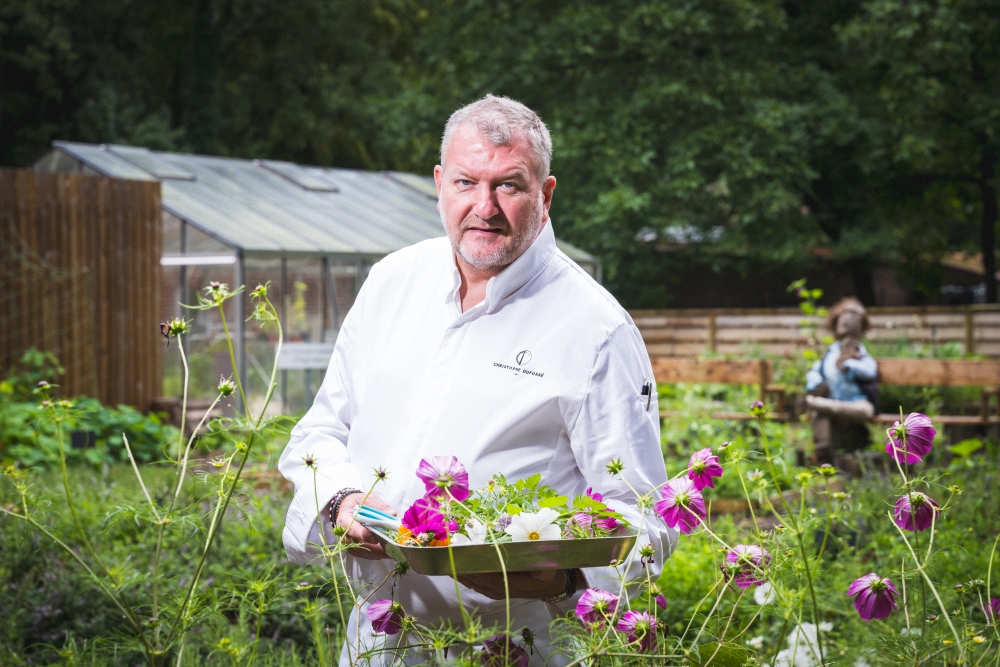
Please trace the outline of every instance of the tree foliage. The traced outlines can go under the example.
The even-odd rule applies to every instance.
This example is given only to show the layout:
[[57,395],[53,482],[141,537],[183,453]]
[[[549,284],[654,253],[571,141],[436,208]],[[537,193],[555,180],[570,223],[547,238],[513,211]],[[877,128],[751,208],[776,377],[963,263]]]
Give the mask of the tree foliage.
[[509,95],[537,109],[553,130],[558,187],[553,215],[559,234],[604,258],[609,286],[630,306],[665,306],[680,275],[725,269],[805,272],[821,255],[851,274],[858,295],[873,303],[872,273],[879,265],[894,268],[918,293],[933,297],[941,280],[939,259],[947,252],[987,249],[986,271],[994,267],[1000,83],[1000,0],[972,0],[703,0],[507,1],[351,0],[170,0],[150,4],[131,0],[12,0],[0,9],[0,82],[0,161],[23,165],[38,156],[52,138],[128,143],[233,156],[282,158],[313,164],[429,171],[435,165],[441,129],[453,109],[488,92]]

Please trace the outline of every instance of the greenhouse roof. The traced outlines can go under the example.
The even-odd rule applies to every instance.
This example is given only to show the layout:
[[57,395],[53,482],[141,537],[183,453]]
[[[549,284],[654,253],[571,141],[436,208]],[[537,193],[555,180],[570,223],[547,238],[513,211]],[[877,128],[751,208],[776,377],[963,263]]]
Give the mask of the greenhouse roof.
[[[238,159],[155,151],[142,147],[87,144],[57,141],[52,146],[102,175],[124,179],[161,181],[163,209],[248,255],[338,255],[343,254],[384,255],[426,239],[444,236],[436,206],[437,199],[433,179],[415,174],[389,171],[380,172],[307,166],[282,161]],[[596,263],[596,258],[560,240],[559,247],[576,262]]]

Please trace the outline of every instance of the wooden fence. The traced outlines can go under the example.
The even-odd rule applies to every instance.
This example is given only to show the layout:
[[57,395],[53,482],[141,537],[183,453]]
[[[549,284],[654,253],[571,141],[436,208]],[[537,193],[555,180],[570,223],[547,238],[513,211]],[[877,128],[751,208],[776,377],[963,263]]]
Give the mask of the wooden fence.
[[[630,311],[641,333],[651,357],[694,357],[707,352],[746,357],[761,351],[775,355],[794,353],[808,345],[809,327],[823,324],[819,319],[804,316],[795,309],[723,309],[717,310]],[[881,343],[910,342],[932,347],[957,342],[965,353],[973,353],[991,357],[1000,357],[1000,305],[978,305],[960,307],[933,306],[921,307],[874,307],[869,309],[871,324],[868,340]]]
[[160,261],[162,239],[160,183],[79,175],[40,173],[29,170],[0,169],[0,374],[6,374],[28,348],[53,352],[67,370],[59,380],[59,396],[91,395],[110,405],[127,404],[144,411],[161,390],[163,342],[158,330],[160,315]]

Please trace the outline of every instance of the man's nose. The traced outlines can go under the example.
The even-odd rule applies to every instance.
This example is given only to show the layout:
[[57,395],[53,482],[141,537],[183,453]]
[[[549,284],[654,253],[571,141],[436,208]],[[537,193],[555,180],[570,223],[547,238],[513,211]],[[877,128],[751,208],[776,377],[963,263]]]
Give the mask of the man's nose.
[[474,208],[474,213],[483,220],[487,220],[497,215],[500,211],[495,190],[491,186],[489,183],[480,183],[476,192],[476,200]]

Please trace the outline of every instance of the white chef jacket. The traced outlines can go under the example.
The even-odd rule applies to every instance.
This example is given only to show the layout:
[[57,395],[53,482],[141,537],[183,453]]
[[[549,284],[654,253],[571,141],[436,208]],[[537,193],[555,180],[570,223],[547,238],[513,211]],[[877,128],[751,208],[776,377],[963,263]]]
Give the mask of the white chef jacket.
[[[556,247],[551,224],[546,224],[530,249],[488,283],[485,300],[462,313],[459,291],[461,280],[447,237],[425,241],[389,255],[374,265],[340,331],[327,374],[312,406],[295,428],[279,462],[280,472],[296,486],[282,537],[290,560],[304,564],[316,558],[319,533],[317,514],[341,488],[370,489],[380,467],[389,473],[373,490],[401,514],[426,490],[415,473],[421,458],[455,455],[468,471],[471,489],[482,487],[497,471],[513,481],[541,472],[542,482],[573,498],[590,486],[643,533],[636,546],[651,542],[655,550],[653,575],[672,550],[678,534],[653,516],[640,521],[629,486],[605,470],[610,460],[621,459],[626,480],[642,494],[666,482],[655,392],[650,402],[640,391],[654,376],[642,339],[630,317],[614,298]],[[394,598],[422,623],[461,622],[453,581],[447,577],[426,577],[410,572],[395,583]],[[374,585],[382,581],[394,565],[392,560],[369,561],[347,557],[351,577]],[[546,627],[537,627],[543,602],[512,600],[512,613],[520,627],[530,620],[543,645],[547,640]],[[463,605],[495,620],[504,604],[462,587]],[[585,569],[588,586],[618,591],[618,577],[612,568]],[[363,616],[352,618],[350,632],[372,633]],[[576,604],[572,598],[548,611],[558,613]],[[315,458],[316,474],[303,463],[307,454]],[[370,599],[388,597],[389,584]],[[641,571],[635,556],[630,577]]]

